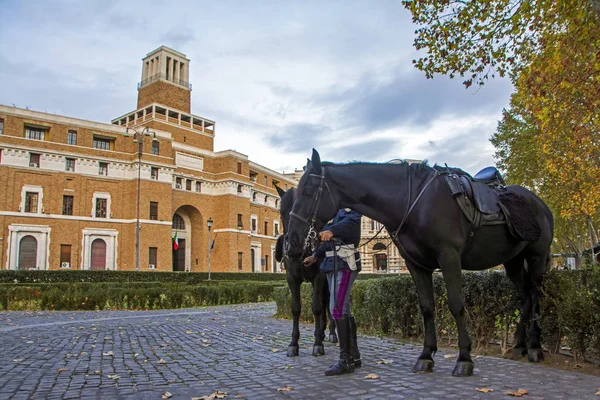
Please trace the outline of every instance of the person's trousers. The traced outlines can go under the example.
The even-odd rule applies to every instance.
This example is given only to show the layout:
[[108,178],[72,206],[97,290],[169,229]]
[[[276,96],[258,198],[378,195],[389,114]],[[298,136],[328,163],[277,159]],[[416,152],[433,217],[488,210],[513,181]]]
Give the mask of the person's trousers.
[[330,303],[329,305],[332,317],[335,321],[345,315],[349,317],[352,317],[351,308],[350,290],[358,273],[358,271],[344,270],[337,271],[337,276],[334,277],[334,272],[330,272],[326,274],[330,293]]

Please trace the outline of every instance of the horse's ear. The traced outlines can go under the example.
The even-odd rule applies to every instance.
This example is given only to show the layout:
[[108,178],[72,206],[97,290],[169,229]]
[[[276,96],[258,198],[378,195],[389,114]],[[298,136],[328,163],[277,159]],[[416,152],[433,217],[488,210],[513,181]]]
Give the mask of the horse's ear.
[[285,193],[285,191],[275,184],[276,185],[274,185],[280,197],[280,198],[284,198],[283,197]]
[[283,245],[284,237],[285,236],[281,235],[277,238],[276,245],[275,258],[277,262],[281,262],[283,258]]
[[321,161],[319,153],[313,148],[312,156],[311,160],[312,166],[316,173],[320,174],[321,172]]

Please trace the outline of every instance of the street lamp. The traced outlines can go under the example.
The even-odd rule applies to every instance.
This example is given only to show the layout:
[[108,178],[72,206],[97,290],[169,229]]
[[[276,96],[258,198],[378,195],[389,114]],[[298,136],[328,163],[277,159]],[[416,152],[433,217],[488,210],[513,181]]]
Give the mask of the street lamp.
[[143,149],[144,137],[152,137],[152,142],[158,141],[155,133],[150,131],[149,127],[145,127],[140,133],[134,128],[128,127],[127,126],[125,136],[129,137],[130,130],[133,134],[133,142],[138,144],[138,165],[137,188],[137,200],[136,223],[136,271],[140,271],[140,229],[141,231],[140,222],[140,191],[141,160]]
[[210,232],[213,224],[213,221],[211,217],[207,220],[208,232],[208,279],[210,282],[211,276],[210,262],[211,260],[211,239],[210,241],[211,236]]

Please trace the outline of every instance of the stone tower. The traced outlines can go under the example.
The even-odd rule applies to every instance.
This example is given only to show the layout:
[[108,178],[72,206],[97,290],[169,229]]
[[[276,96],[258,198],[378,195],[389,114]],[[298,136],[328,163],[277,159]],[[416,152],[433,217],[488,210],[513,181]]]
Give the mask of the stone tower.
[[157,49],[147,54],[143,61],[141,82],[138,85],[138,95],[137,110],[153,103],[158,103],[188,113],[190,112],[191,104],[191,94],[192,86],[189,82],[189,65],[190,61],[185,55],[166,46],[162,46]]

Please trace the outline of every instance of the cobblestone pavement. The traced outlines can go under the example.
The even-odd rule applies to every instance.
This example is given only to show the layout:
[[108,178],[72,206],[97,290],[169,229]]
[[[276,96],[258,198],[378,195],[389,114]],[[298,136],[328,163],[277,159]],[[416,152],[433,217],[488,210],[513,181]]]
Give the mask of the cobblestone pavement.
[[[322,372],[338,358],[338,348],[327,342],[325,357],[312,357],[312,327],[304,325],[301,332],[301,355],[295,358],[285,357],[291,330],[291,321],[272,319],[275,309],[273,303],[167,311],[61,312],[0,312],[0,399],[160,399],[165,392],[172,393],[172,399],[189,399],[209,395],[217,390],[228,393],[227,398],[262,399],[266,398],[367,399],[509,398],[502,393],[522,388],[529,391],[528,399],[593,399],[600,386],[598,377],[568,372],[492,357],[477,357],[474,377],[456,378],[451,376],[455,358],[444,358],[444,352],[437,353],[435,371],[430,374],[415,374],[410,371],[421,347],[390,339],[359,335],[359,343],[363,357],[363,367],[353,374],[337,377],[325,377]],[[494,392],[480,393],[475,388],[491,388]],[[372,373],[380,378],[371,380],[364,377]],[[393,361],[386,364],[376,364],[383,359]],[[277,391],[287,386],[292,387],[290,391]]]

